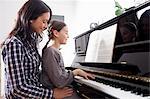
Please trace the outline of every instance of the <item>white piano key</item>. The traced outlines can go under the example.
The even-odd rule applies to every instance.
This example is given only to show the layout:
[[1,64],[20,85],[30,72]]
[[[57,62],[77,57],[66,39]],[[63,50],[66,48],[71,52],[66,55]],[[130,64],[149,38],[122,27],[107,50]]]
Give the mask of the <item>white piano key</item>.
[[126,91],[122,90],[119,88],[115,88],[108,85],[102,84],[104,83],[99,83],[95,81],[89,80],[87,80],[82,77],[76,76],[75,78],[75,82],[76,80],[77,82],[85,84],[91,87],[101,91],[110,95],[117,98],[122,99],[150,99],[150,96],[146,97],[141,97],[143,96],[137,95],[136,94],[129,92],[131,91]]

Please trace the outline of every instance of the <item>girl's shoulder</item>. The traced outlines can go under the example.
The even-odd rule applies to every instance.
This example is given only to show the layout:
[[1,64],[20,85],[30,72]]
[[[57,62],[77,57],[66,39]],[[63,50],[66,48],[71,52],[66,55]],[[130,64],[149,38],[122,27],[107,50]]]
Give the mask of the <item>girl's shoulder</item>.
[[44,52],[45,54],[50,53],[54,55],[55,54],[60,54],[60,52],[55,48],[51,46],[50,46],[48,47],[44,50]]

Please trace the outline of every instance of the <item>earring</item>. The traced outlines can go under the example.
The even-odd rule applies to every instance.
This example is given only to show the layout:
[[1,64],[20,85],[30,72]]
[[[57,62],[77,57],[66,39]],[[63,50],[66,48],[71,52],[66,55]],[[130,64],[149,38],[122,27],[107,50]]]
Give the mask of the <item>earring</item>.
[[30,24],[31,23],[34,21],[30,20]]

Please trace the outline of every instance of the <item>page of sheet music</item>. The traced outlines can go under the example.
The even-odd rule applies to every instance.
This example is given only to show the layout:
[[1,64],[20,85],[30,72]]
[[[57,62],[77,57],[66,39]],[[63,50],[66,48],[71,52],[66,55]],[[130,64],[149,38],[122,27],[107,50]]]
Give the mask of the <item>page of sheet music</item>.
[[118,25],[114,24],[116,25],[113,25],[104,29],[100,30],[95,30],[97,31],[92,32],[90,36],[88,45],[85,59],[85,62],[96,62],[107,63],[111,63],[112,61],[113,50],[115,38],[116,32],[116,26]]

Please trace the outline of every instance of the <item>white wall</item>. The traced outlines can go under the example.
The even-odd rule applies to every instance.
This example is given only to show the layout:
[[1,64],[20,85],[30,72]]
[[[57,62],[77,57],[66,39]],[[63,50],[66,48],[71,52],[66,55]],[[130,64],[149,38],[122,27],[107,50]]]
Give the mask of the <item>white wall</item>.
[[81,1],[79,0],[77,4],[77,18],[76,16],[77,20],[76,18],[77,33],[79,34],[84,32],[90,29],[90,23],[95,22],[101,24],[107,21],[115,16],[114,10],[115,11],[114,1],[112,0],[90,0],[86,1],[82,0]]
[[25,1],[25,0],[20,1],[22,0],[0,0],[0,13],[1,11],[0,18],[0,43],[4,40],[9,32],[10,32],[14,25],[14,21],[15,21],[18,9],[19,8],[20,8]]

